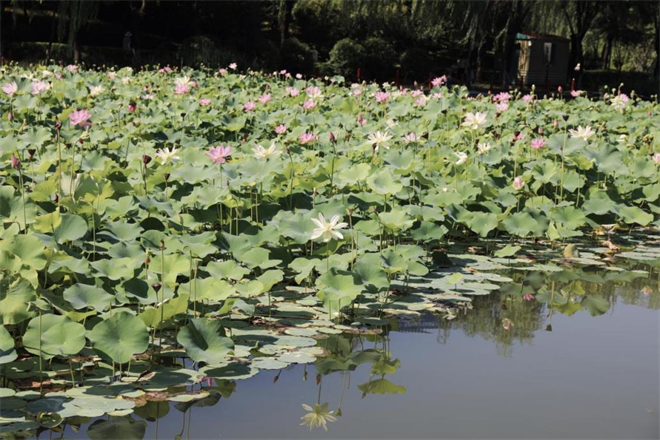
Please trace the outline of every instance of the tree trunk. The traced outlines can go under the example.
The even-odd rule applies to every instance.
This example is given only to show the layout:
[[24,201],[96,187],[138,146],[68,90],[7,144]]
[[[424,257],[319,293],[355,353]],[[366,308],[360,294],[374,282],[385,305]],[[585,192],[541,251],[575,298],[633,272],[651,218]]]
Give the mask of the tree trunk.
[[292,11],[294,5],[294,1],[280,0],[278,14],[278,25],[280,37],[280,47],[283,47],[284,41],[290,37],[290,27]]

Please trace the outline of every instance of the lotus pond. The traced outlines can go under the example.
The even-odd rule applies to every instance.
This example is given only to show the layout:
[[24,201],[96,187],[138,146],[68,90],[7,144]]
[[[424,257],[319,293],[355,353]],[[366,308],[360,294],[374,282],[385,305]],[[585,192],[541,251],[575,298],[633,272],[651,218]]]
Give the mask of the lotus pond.
[[570,98],[514,93],[471,97],[463,87],[447,88],[439,77],[431,90],[406,90],[386,84],[344,84],[341,78],[309,80],[281,73],[158,69],[139,72],[8,66],[1,71],[0,114],[0,434],[9,437],[53,436],[102,438],[185,437],[302,437],[336,435],[346,437],[657,437],[660,232],[660,105],[614,91],[594,101],[579,92]]

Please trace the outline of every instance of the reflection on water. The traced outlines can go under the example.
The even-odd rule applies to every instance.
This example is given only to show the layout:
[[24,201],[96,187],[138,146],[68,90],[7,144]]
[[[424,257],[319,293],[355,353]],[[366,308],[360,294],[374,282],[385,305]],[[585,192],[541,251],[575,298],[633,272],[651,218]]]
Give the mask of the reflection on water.
[[318,342],[329,354],[312,364],[291,366],[283,370],[263,373],[244,381],[207,381],[187,391],[207,390],[210,396],[200,400],[174,403],[151,401],[136,409],[134,415],[93,421],[73,420],[64,428],[65,437],[118,438],[323,438],[328,436],[346,438],[495,438],[658,438],[658,314],[660,299],[658,276],[654,268],[632,267],[625,271],[603,271],[565,270],[549,273],[513,271],[507,275],[515,281],[491,295],[473,297],[473,309],[446,320],[432,314],[392,322],[377,334],[332,334]]

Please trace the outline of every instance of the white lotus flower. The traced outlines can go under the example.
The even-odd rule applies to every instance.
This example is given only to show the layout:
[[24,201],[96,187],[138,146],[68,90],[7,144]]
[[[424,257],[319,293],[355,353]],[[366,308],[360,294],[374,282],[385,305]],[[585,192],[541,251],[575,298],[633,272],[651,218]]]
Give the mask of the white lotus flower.
[[276,157],[283,153],[278,150],[274,141],[268,148],[264,148],[261,144],[252,149],[255,158],[260,159],[266,159],[270,157]]
[[455,163],[457,165],[461,165],[465,163],[468,159],[468,155],[466,153],[462,152],[455,152],[455,157],[456,155],[458,159],[457,160]]
[[478,151],[482,154],[484,154],[491,150],[491,148],[492,148],[490,143],[479,143],[477,146]]
[[327,423],[336,421],[338,419],[333,415],[334,411],[328,410],[328,402],[323,404],[316,404],[312,407],[306,404],[302,404],[302,406],[308,413],[301,417],[301,425],[304,426],[304,425],[308,426],[311,430],[317,427],[321,427],[328,432]]
[[592,136],[595,134],[595,131],[589,126],[584,127],[580,126],[578,126],[577,130],[572,129],[568,130],[573,138],[581,138],[586,141]]
[[470,129],[474,130],[478,129],[486,123],[487,113],[483,112],[479,112],[475,113],[466,113],[464,122],[461,125],[465,127],[469,127]]
[[374,145],[376,152],[380,147],[381,146],[387,149],[389,148],[387,142],[393,137],[387,132],[383,132],[377,131],[368,136],[368,140],[370,144]]
[[185,76],[175,79],[175,85],[190,85],[191,82],[190,77],[186,76]]
[[177,154],[177,150],[174,146],[171,151],[167,148],[161,149],[155,154],[160,160],[162,164],[166,164],[170,162],[176,162],[181,158]]
[[90,96],[94,97],[99,95],[104,91],[104,87],[101,85],[96,85],[98,86],[94,86],[90,87]]
[[319,213],[318,219],[313,218],[311,219],[317,227],[312,232],[311,239],[313,240],[322,237],[323,241],[326,242],[330,241],[332,238],[343,239],[343,235],[338,231],[349,225],[344,222],[339,223],[340,216],[336,215],[331,218],[330,222],[327,222],[323,214]]

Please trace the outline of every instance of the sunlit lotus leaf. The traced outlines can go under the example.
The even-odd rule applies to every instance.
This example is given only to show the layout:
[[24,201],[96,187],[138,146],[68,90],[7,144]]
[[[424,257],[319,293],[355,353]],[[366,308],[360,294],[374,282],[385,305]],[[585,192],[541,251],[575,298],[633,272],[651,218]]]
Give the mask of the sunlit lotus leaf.
[[503,258],[511,257],[517,253],[521,248],[520,246],[510,245],[508,245],[503,248],[495,252],[494,254],[496,257]]
[[28,352],[37,355],[41,354],[44,359],[50,359],[56,356],[66,356],[78,354],[85,347],[85,329],[83,325],[72,321],[69,318],[62,316],[51,314],[33,318],[28,324],[27,329],[23,337],[23,345]]
[[13,282],[6,278],[0,280],[0,317],[2,320],[2,324],[8,325],[17,324],[25,320],[34,315],[34,311],[29,309],[29,303],[36,299],[35,291],[30,282],[24,279],[19,279]]
[[234,260],[227,260],[229,261],[215,262],[209,262],[203,269],[207,271],[212,277],[224,278],[239,281],[246,275],[250,273],[250,270],[238,265]]
[[84,219],[78,215],[66,214],[61,214],[61,221],[59,225],[55,230],[54,237],[58,242],[69,241],[73,241],[81,238],[86,235],[88,226]]
[[78,283],[68,288],[64,291],[63,298],[67,301],[77,310],[88,308],[91,308],[99,312],[103,311],[111,305],[114,300],[114,296],[110,294],[100,287]]
[[252,362],[252,366],[259,369],[270,370],[279,370],[287,367],[290,363],[280,361],[269,357],[261,357],[255,358]]
[[190,357],[197,362],[205,362],[210,364],[219,363],[225,360],[232,352],[234,345],[233,341],[225,335],[224,329],[219,321],[201,318],[190,320],[188,324],[180,330],[177,336],[177,342],[183,346]]
[[308,353],[301,351],[293,351],[281,354],[276,357],[277,361],[289,364],[303,364],[315,362],[316,357]]
[[113,314],[110,318],[96,324],[89,334],[89,338],[92,343],[93,348],[103,357],[108,358],[117,363],[125,363],[131,360],[133,355],[142,353],[147,349],[149,341],[149,336],[146,325],[138,318],[126,312],[118,312]]
[[161,322],[161,318],[166,321],[176,315],[184,313],[188,310],[188,302],[190,298],[189,293],[180,293],[177,297],[167,300],[164,304],[154,308],[149,308],[137,316],[149,327],[154,328],[159,326]]
[[385,168],[371,175],[367,179],[367,183],[372,190],[377,194],[386,195],[396,194],[403,189],[403,185],[397,180],[387,168]]

